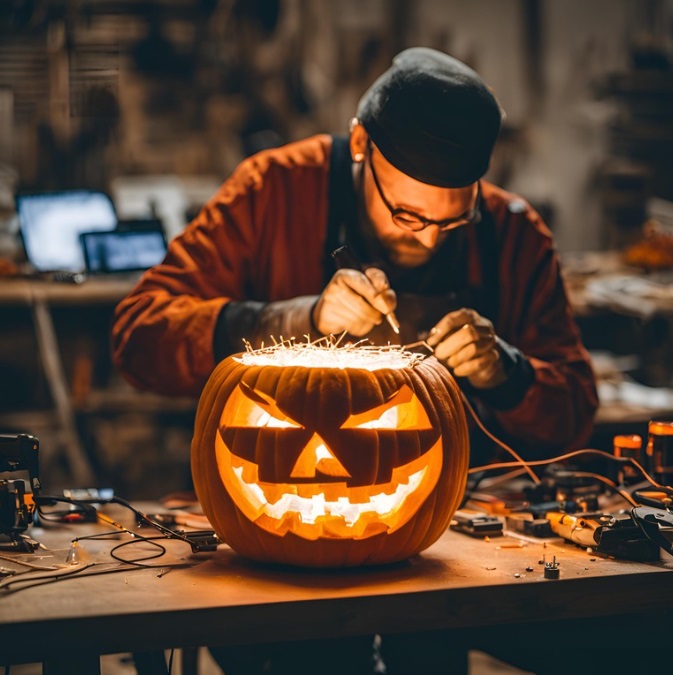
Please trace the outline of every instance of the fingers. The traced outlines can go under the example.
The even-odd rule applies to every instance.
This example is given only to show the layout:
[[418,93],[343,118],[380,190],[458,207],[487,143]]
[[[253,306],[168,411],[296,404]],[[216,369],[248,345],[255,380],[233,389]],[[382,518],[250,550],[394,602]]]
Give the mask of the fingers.
[[395,308],[396,302],[395,294],[390,288],[385,274],[380,270],[370,269],[365,273],[350,269],[342,269],[337,271],[323,292],[314,310],[314,321],[318,330],[325,334],[347,331],[356,336],[364,335],[383,321],[383,315]]
[[483,387],[493,386],[503,380],[504,372],[500,352],[497,345],[493,324],[474,310],[465,308],[450,313],[443,317],[430,332],[427,341],[434,349],[434,356],[442,362],[458,377],[467,377],[474,386]]
[[433,347],[441,342],[448,335],[457,329],[467,325],[479,325],[483,322],[487,322],[492,330],[493,328],[490,322],[479,315],[475,310],[468,308],[463,308],[446,314],[430,331],[427,340],[428,344]]
[[446,337],[434,347],[434,353],[437,358],[445,362],[450,368],[455,368],[465,362],[479,357],[495,347],[495,334],[486,326],[476,326],[472,324],[465,324]]
[[373,288],[373,294],[369,294],[365,291],[362,295],[368,302],[383,314],[386,314],[396,309],[396,296],[394,291],[390,287],[387,277],[383,271],[377,268],[368,268],[364,273]]
[[451,368],[455,368],[468,361],[476,359],[495,347],[495,333],[492,323],[472,309],[462,309],[450,313],[443,317],[431,331],[427,339],[428,344],[434,347],[436,357],[446,362]]
[[448,364],[452,369],[456,377],[470,377],[482,375],[486,375],[491,368],[499,359],[499,354],[496,348],[491,348],[484,352],[472,358],[467,359],[455,366]]

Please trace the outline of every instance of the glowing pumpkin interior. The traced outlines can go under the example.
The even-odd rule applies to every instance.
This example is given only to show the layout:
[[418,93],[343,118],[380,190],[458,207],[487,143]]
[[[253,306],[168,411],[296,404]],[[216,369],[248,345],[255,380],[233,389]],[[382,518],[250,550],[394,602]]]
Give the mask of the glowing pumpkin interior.
[[[335,538],[363,539],[386,532],[393,533],[410,520],[435,488],[442,469],[443,455],[441,432],[433,426],[421,401],[406,383],[385,392],[373,387],[371,378],[352,378],[334,361],[335,354],[324,350],[305,351],[301,360],[293,353],[292,367],[314,369],[307,376],[280,385],[277,378],[260,378],[252,385],[243,377],[224,404],[215,441],[217,464],[225,488],[240,511],[263,530],[283,537],[288,531],[304,539]],[[359,350],[356,358],[352,349],[347,361],[352,367],[372,371],[387,368],[407,368],[418,356],[402,352]],[[269,353],[249,353],[240,358],[245,365],[269,365]],[[276,368],[285,365],[278,349]],[[297,380],[304,391],[297,391]]]
[[313,567],[335,567],[386,563],[405,559],[427,548],[445,532],[464,492],[469,456],[469,436],[459,387],[443,365],[433,358],[425,358],[396,347],[373,347],[285,342],[274,347],[230,356],[219,363],[209,378],[200,399],[195,422],[191,463],[195,489],[203,510],[220,538],[238,553],[256,560]]

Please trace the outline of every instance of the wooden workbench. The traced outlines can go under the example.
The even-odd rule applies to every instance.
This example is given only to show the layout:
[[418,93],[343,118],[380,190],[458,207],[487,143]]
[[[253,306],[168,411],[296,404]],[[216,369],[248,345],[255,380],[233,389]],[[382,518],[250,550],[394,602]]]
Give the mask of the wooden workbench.
[[[4,663],[45,661],[49,665],[45,673],[98,673],[99,654],[206,645],[233,645],[380,634],[413,634],[421,638],[429,631],[447,631],[468,642],[474,635],[527,635],[529,639],[578,640],[577,632],[587,620],[592,624],[592,639],[600,640],[601,626],[628,626],[628,639],[655,639],[653,624],[667,636],[673,627],[673,558],[667,555],[660,563],[639,563],[600,558],[563,541],[529,543],[503,536],[487,541],[448,531],[433,547],[408,561],[383,567],[327,571],[268,566],[247,561],[223,545],[217,552],[195,559],[185,543],[170,541],[168,556],[155,562],[160,568],[121,571],[98,576],[81,577],[0,594],[0,649]],[[71,538],[99,525],[59,525],[57,529],[32,534],[53,549],[56,558],[63,560]],[[110,562],[108,552],[113,543],[99,540],[81,543],[93,561]],[[555,557],[560,564],[560,580],[544,579],[541,560]],[[161,565],[188,559],[196,565],[162,574]]]

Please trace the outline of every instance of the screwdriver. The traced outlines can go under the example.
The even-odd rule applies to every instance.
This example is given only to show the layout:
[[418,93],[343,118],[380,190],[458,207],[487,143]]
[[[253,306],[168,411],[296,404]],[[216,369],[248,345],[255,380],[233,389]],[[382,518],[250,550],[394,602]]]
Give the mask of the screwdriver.
[[[348,245],[344,245],[331,252],[332,256],[340,268],[347,268],[365,272],[365,268],[356,257]],[[393,311],[384,314],[392,330],[399,335],[400,331],[399,323]]]

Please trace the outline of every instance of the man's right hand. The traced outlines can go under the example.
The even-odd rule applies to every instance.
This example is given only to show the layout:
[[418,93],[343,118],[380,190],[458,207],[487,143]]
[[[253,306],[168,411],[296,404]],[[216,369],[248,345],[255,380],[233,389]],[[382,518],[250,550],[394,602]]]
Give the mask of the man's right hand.
[[394,310],[397,304],[395,293],[390,287],[386,274],[377,268],[369,268],[364,273],[354,269],[338,269],[320,296],[313,309],[313,324],[323,334],[338,334],[346,331],[354,336],[364,336],[383,321],[385,315]]

